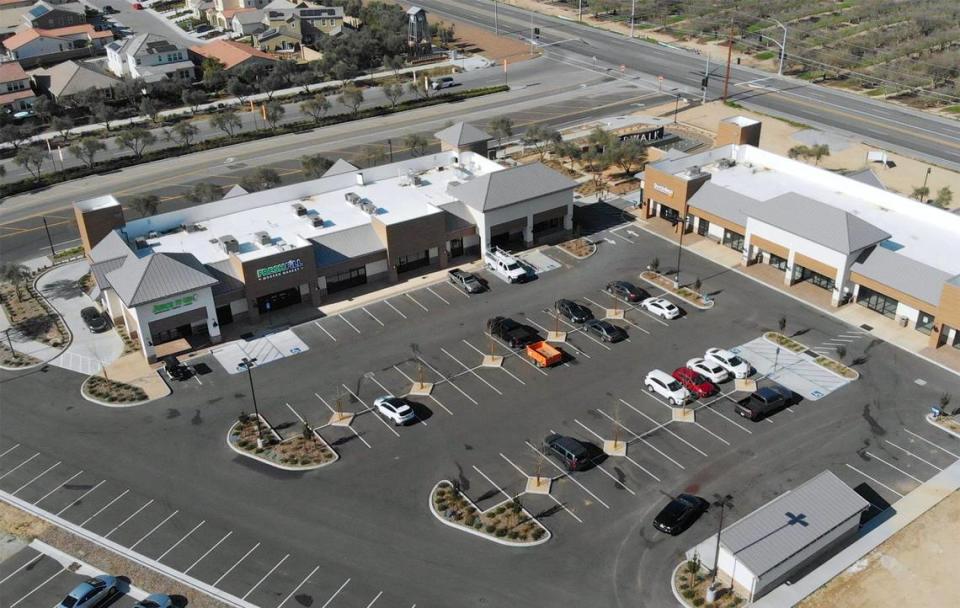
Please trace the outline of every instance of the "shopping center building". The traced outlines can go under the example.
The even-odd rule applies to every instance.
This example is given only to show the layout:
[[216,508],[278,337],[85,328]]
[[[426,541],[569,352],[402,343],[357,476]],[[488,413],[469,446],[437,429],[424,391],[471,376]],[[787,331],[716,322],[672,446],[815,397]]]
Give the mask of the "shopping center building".
[[572,228],[574,182],[541,164],[505,167],[487,158],[487,134],[462,123],[439,132],[442,152],[362,170],[340,160],[321,178],[258,192],[233,194],[222,200],[126,222],[120,202],[110,195],[74,204],[82,241],[90,259],[98,297],[111,318],[139,339],[145,356],[153,361],[159,344],[192,337],[218,342],[222,326],[241,318],[255,322],[277,310],[300,303],[318,307],[330,294],[371,282],[399,282],[427,268],[439,268],[476,259],[482,249],[497,243],[526,247],[568,233]]
[[833,307],[856,303],[929,336],[929,347],[951,346],[960,349],[960,216],[841,175],[759,149],[760,122],[739,116],[722,120],[714,149],[649,164],[639,176],[643,182],[643,214],[647,219],[658,218],[741,252],[744,266],[767,264],[782,272],[783,285],[789,287],[808,282],[828,292]]

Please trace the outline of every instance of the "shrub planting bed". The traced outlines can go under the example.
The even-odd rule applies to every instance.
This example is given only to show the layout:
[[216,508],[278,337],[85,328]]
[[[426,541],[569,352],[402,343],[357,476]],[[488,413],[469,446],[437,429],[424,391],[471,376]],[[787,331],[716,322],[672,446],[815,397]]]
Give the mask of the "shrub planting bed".
[[735,608],[745,604],[745,600],[733,593],[729,586],[717,591],[714,602],[706,604],[706,593],[711,582],[698,560],[690,560],[683,563],[675,570],[673,584],[675,589],[686,605],[696,607],[707,606],[711,608]]
[[764,336],[766,339],[795,353],[805,352],[808,348],[806,346],[777,332],[767,332]]
[[30,286],[21,286],[19,297],[14,285],[8,282],[2,282],[0,286],[0,299],[11,326],[26,337],[56,348],[63,346],[67,340],[67,332],[60,318]]
[[526,511],[517,498],[504,501],[484,511],[479,510],[473,502],[450,482],[445,480],[436,485],[430,495],[430,507],[436,517],[447,524],[503,544],[517,546],[530,546],[546,542],[550,536],[549,531]]
[[[859,379],[859,373],[840,362],[822,355],[818,355],[811,360],[818,365],[845,379],[854,380]],[[783,335],[778,332],[769,331],[765,333],[763,338],[772,343],[783,347],[797,354],[812,353],[807,346]]]
[[0,365],[11,368],[20,368],[33,366],[42,363],[39,359],[23,353],[17,352],[11,352],[7,344],[0,344]]
[[576,258],[580,259],[588,257],[597,251],[597,245],[585,238],[581,237],[558,244],[558,246],[567,253]]
[[107,379],[100,376],[91,376],[83,383],[82,390],[83,394],[95,400],[105,402],[109,404],[132,404],[146,401],[148,397],[144,389],[128,384]]
[[649,270],[641,272],[640,277],[649,283],[654,285],[683,300],[687,303],[699,309],[708,309],[714,307],[714,301],[709,299],[689,288],[684,286],[674,287],[674,281],[654,271]]
[[[301,431],[283,438],[261,415],[258,431],[257,416],[242,414],[231,428],[228,435],[228,442],[231,448],[242,454],[262,461],[276,467],[291,470],[298,470],[318,468],[336,461],[339,457],[336,453],[314,429],[305,424]],[[262,447],[258,447],[258,438],[262,435],[263,441]]]

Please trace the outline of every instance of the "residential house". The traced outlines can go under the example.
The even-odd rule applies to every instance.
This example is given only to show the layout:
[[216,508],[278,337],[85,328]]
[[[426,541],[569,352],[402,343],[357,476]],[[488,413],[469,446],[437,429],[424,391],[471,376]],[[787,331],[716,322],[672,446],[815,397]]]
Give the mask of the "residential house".
[[206,20],[210,21],[210,17],[213,13],[214,9],[214,0],[186,0],[185,7],[191,11],[191,15],[194,19],[201,20],[207,19]]
[[83,24],[53,29],[28,28],[21,31],[3,41],[3,45],[7,50],[7,59],[20,61],[22,67],[32,67],[43,63],[50,64],[68,59],[99,54],[114,37],[111,31],[97,31],[92,24]]
[[225,72],[237,71],[252,65],[265,64],[271,65],[277,61],[275,57],[245,44],[234,41],[219,39],[203,45],[197,45],[190,48],[194,61],[198,66],[205,58],[215,58],[222,64]]
[[23,6],[9,6],[0,4],[0,42],[9,37],[15,34],[24,27],[23,15],[29,11],[31,7],[29,5]]
[[246,8],[261,9],[268,5],[268,0],[214,0],[212,15],[208,16],[209,21],[214,25],[224,30],[230,29],[232,17],[235,13],[227,13],[227,11],[233,11]]
[[74,2],[57,5],[53,5],[43,0],[39,0],[27,11],[22,16],[22,20],[27,27],[43,29],[53,29],[83,24],[87,22],[85,6],[78,2]]
[[337,35],[342,31],[344,14],[342,7],[328,7],[317,5],[312,6],[302,2],[295,5],[287,0],[275,0],[265,7],[263,21],[266,29],[255,37],[255,44],[260,50],[278,53],[291,52],[300,49],[302,45],[311,45],[320,37],[326,35]]
[[29,110],[36,99],[35,95],[30,86],[30,79],[19,63],[15,62],[0,63],[0,109],[14,113]]
[[264,15],[261,10],[249,8],[250,9],[238,9],[233,13],[231,21],[231,30],[238,36],[245,36],[257,34],[267,28],[263,23]]
[[35,0],[0,0],[0,9],[9,9],[23,7],[28,7],[32,5]]
[[320,34],[333,36],[341,33],[344,23],[344,12],[341,6],[332,7],[316,5],[307,5],[297,10],[297,15],[302,22],[302,28],[305,38],[310,42],[316,39]]
[[48,95],[59,104],[64,105],[67,99],[89,89],[96,89],[102,91],[107,99],[113,99],[116,87],[120,84],[121,80],[112,74],[107,72],[94,62],[88,62],[68,60],[49,68],[33,70],[31,74],[34,83],[38,90]]
[[138,78],[148,82],[155,82],[165,79],[193,80],[195,73],[193,62],[190,60],[188,50],[156,34],[145,33],[120,41],[116,41],[107,47],[107,58],[110,71],[120,77]]

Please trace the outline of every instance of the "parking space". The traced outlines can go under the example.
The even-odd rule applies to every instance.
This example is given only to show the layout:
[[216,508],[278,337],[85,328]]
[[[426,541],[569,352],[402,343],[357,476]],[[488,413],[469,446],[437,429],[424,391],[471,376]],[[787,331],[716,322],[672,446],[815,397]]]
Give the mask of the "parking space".
[[262,336],[246,340],[238,340],[213,349],[212,353],[221,366],[230,374],[238,374],[245,370],[241,363],[243,359],[256,360],[257,364],[261,366],[284,358],[300,354],[309,350],[309,346],[290,329],[272,331]]
[[772,380],[811,401],[816,401],[845,386],[850,382],[816,364],[808,357],[796,354],[788,349],[779,347],[760,336],[740,346],[731,347],[731,352],[741,356],[755,368],[758,374]]

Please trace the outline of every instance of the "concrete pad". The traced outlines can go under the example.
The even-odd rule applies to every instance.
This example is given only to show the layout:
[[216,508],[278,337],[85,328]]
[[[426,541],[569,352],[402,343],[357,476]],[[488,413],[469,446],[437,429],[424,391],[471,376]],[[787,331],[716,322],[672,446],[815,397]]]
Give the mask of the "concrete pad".
[[567,336],[567,332],[553,331],[548,331],[547,336],[547,341],[552,342],[565,343]]
[[485,367],[501,367],[503,363],[504,357],[497,355],[483,355],[482,366]]
[[414,382],[411,387],[410,391],[408,392],[408,396],[428,396],[431,394],[433,387],[433,383],[423,382],[425,383]]
[[615,441],[613,440],[603,440],[603,449],[604,453],[610,456],[618,456],[622,457],[626,456],[627,450],[627,444],[623,439]]
[[672,421],[679,422],[694,423],[696,420],[695,411],[691,408],[672,408]]
[[620,308],[615,309],[605,309],[605,319],[624,319],[624,310]]
[[750,392],[754,392],[756,389],[756,381],[749,379],[735,379],[735,388],[737,391]]
[[539,477],[533,476],[529,476],[526,481],[525,492],[531,494],[547,495],[550,494],[552,483],[552,479],[544,476]]
[[331,426],[348,427],[351,425],[355,415],[351,413],[344,412],[338,413],[334,412],[330,418],[329,423]]

